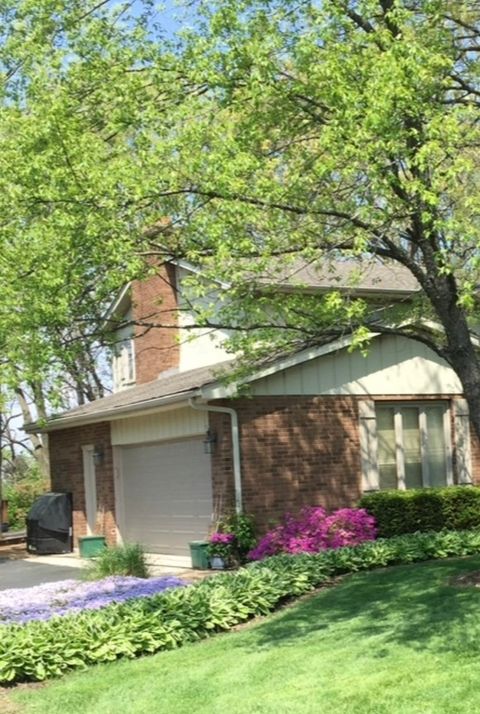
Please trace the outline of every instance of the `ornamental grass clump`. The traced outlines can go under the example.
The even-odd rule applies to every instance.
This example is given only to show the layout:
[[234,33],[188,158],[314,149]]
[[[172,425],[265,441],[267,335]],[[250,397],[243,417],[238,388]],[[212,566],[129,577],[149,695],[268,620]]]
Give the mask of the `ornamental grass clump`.
[[285,516],[283,522],[267,533],[248,554],[249,560],[261,560],[266,557],[282,553],[292,554],[301,553],[316,553],[323,550],[358,545],[366,541],[374,540],[376,536],[376,530],[375,519],[363,509],[352,509],[348,508],[340,509],[329,515],[323,507],[305,507],[297,516],[289,514]]
[[110,547],[106,548],[88,564],[84,572],[84,577],[89,580],[94,580],[104,578],[110,576],[132,576],[138,578],[149,578],[149,572],[143,547],[138,544],[125,544],[123,545]]

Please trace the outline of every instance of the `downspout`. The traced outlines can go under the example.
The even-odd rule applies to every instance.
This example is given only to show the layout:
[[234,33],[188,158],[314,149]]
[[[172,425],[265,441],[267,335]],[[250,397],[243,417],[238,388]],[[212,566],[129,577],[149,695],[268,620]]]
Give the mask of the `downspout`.
[[237,514],[241,514],[243,510],[242,481],[241,476],[240,441],[238,418],[237,412],[233,408],[216,406],[212,406],[205,404],[198,404],[194,398],[189,398],[189,404],[191,408],[201,411],[228,414],[231,420],[231,430],[232,446],[233,468],[235,495],[235,510]]

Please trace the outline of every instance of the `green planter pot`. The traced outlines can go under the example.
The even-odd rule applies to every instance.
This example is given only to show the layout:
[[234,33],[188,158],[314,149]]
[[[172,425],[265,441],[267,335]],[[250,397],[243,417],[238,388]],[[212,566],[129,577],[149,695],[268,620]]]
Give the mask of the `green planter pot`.
[[194,541],[189,543],[192,564],[192,568],[196,569],[205,570],[209,568],[209,559],[207,553],[208,542],[204,541]]
[[106,547],[106,541],[104,536],[87,536],[79,538],[79,548],[80,556],[84,558],[91,558],[99,555]]

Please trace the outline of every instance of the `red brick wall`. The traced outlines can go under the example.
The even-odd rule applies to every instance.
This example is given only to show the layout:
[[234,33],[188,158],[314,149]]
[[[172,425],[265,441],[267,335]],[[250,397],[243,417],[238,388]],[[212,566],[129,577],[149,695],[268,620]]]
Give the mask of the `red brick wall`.
[[161,372],[179,366],[179,345],[177,339],[178,332],[177,321],[177,302],[175,276],[175,266],[168,264],[158,267],[156,274],[142,281],[134,281],[132,288],[132,305],[133,319],[137,321],[160,324],[165,327],[135,326],[135,351],[136,383],[141,384],[156,379]]
[[[254,515],[262,531],[288,511],[296,511],[303,506],[320,504],[330,510],[355,505],[361,494],[361,471],[358,420],[358,397],[321,396],[317,397],[281,396],[216,402],[236,409],[239,417],[241,436],[242,480],[245,512]],[[98,513],[97,531],[106,535],[109,542],[114,543],[116,538],[115,519],[114,478],[109,423],[103,423],[51,432],[49,437],[52,481],[52,490],[73,492],[75,541],[86,532],[82,453],[82,445],[92,444],[103,449],[104,462],[96,468]],[[214,506],[217,516],[234,508],[234,484],[231,451],[231,425],[229,415],[209,413],[210,428],[218,438],[212,461],[212,475]],[[480,484],[480,443],[471,426],[472,466],[475,482]]]
[[[301,396],[278,396],[217,402],[226,406],[231,406],[238,412],[241,435],[242,480],[245,512],[254,515],[261,531],[288,511],[294,512],[306,505],[322,505],[329,510],[355,505],[361,495],[362,481],[360,454],[358,404],[360,397],[340,396],[305,397]],[[210,430],[217,434],[217,447],[212,459],[212,476],[215,505],[221,504],[224,510],[234,509],[234,487],[229,416],[210,413]],[[471,425],[472,470],[474,482],[480,485],[480,443]],[[455,445],[454,423],[452,419],[452,440]],[[453,395],[445,395],[444,399],[451,399]],[[400,396],[402,402],[410,397]],[[415,399],[425,399],[420,394]]]
[[102,423],[50,432],[49,446],[51,465],[51,476],[52,490],[73,492],[73,528],[75,545],[78,545],[78,538],[86,534],[85,495],[84,491],[82,445],[93,445],[102,449],[104,455],[103,464],[96,466],[97,502],[97,522],[96,533],[105,535],[110,545],[116,542],[114,480],[113,465],[109,423]]
[[[306,505],[322,505],[329,509],[354,505],[361,494],[361,471],[357,399],[353,397],[319,397],[282,396],[234,400],[230,404],[238,412],[241,435],[242,481],[245,512],[254,515],[260,529],[265,529],[289,510],[294,511]],[[210,428],[217,433],[218,443],[212,462],[214,501],[222,500],[226,508],[234,506],[233,470],[230,456],[225,455],[224,444],[230,444],[230,420],[228,416],[210,414]]]

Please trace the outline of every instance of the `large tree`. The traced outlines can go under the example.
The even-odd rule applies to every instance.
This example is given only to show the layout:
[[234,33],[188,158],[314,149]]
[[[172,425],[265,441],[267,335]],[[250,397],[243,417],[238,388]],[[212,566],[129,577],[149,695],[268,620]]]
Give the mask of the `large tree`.
[[[208,301],[197,322],[236,327],[232,348],[247,354],[290,348],[352,331],[358,343],[367,338],[369,328],[400,332],[426,342],[450,363],[462,382],[475,428],[480,436],[480,368],[474,336],[480,259],[478,169],[480,102],[480,3],[442,0],[211,1],[196,6],[197,20],[177,38],[166,40],[148,3],[79,3],[72,0],[2,1],[3,18],[10,16],[12,30],[3,37],[2,61],[6,77],[0,129],[0,210],[3,217],[1,272],[8,300],[0,314],[0,336],[13,360],[22,333],[32,339],[33,351],[28,363],[37,369],[60,350],[51,335],[71,324],[98,325],[98,308],[121,279],[138,274],[144,255],[177,256],[202,266],[202,278],[192,278],[191,291],[205,296],[219,280],[231,285],[224,305]],[[282,294],[268,286],[301,262],[323,266],[348,256],[363,261],[393,261],[414,275],[420,289],[414,299],[371,313],[363,300],[334,291],[322,297],[297,292]],[[171,216],[172,226],[157,222],[162,216]],[[10,310],[20,295],[22,310]],[[22,253],[27,263],[19,270]]]
[[[121,169],[115,171],[114,138],[102,133],[102,111],[112,113],[107,101],[122,87],[112,77],[117,63],[119,74],[133,65],[131,45],[144,20],[139,14],[123,25],[121,19],[126,10],[118,5],[110,11],[106,3],[47,0],[1,0],[0,5],[0,337],[0,385],[6,395],[15,395],[25,417],[44,418],[46,403],[56,408],[102,396],[105,389],[96,357],[103,343],[101,327],[105,309],[114,292],[136,269],[134,252],[125,227],[132,217],[122,213],[120,193]],[[96,112],[96,91],[106,93]],[[109,129],[123,118],[111,116]],[[108,194],[115,193],[116,201],[108,203]]]
[[[476,430],[480,435],[480,368],[474,331],[477,321],[480,250],[479,227],[480,3],[442,0],[328,0],[313,2],[267,1],[207,3],[205,24],[196,38],[190,40],[189,74],[209,90],[200,99],[196,116],[182,130],[180,148],[173,154],[179,190],[189,190],[182,212],[196,207],[183,243],[192,259],[212,251],[205,260],[210,276],[233,281],[233,302],[225,310],[231,321],[240,309],[244,325],[259,326],[249,340],[266,347],[276,335],[284,346],[352,329],[361,341],[367,327],[404,333],[428,343],[452,366],[461,380]],[[347,256],[398,263],[410,272],[422,289],[414,301],[372,314],[363,302],[333,293],[322,298],[259,291],[257,283],[290,265],[293,273],[299,257],[318,266]],[[429,319],[438,325],[425,329]],[[243,336],[236,343],[248,346]]]

